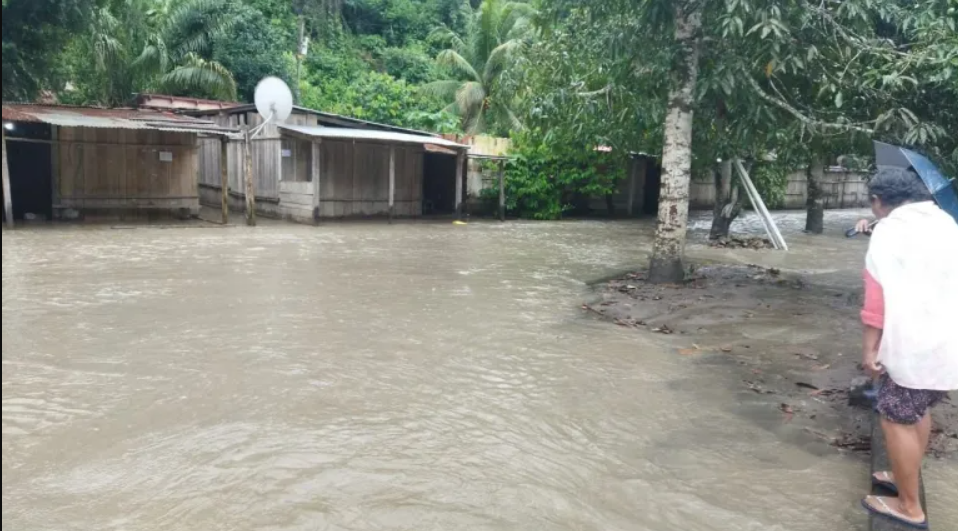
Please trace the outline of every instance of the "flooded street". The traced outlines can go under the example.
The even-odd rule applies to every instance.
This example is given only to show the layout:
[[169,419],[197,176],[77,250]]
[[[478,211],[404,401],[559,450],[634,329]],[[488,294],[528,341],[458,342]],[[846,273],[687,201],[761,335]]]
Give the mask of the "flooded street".
[[[675,356],[674,338],[641,334],[589,318],[579,307],[591,295],[587,282],[634,267],[647,258],[652,228],[649,222],[581,222],[556,223],[472,223],[328,224],[318,228],[272,223],[256,228],[30,228],[2,232],[3,432],[3,531],[338,531],[343,530],[864,531],[867,519],[857,504],[869,481],[866,463],[789,432],[780,422],[743,402],[728,367]],[[830,213],[832,235],[816,239],[786,229],[793,253],[715,250],[692,244],[693,257],[772,266],[819,275],[823,282],[857,282],[866,242],[838,238],[858,213]],[[943,530],[958,519],[958,462],[932,461],[926,476],[932,524]]]

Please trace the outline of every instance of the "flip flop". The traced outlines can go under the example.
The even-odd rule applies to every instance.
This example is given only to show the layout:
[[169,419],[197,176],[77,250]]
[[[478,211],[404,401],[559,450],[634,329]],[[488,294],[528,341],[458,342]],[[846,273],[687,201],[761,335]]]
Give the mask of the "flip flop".
[[[886,471],[882,471],[874,473],[871,477],[873,485],[880,487],[894,494],[898,495],[898,489],[896,484],[890,478],[890,473]],[[877,476],[885,478],[880,480]]]
[[[862,505],[870,514],[880,517],[908,528],[920,530],[928,530],[929,526],[927,518],[922,522],[916,522],[908,518],[892,507],[886,500],[892,500],[896,499],[877,496],[869,496],[862,500]],[[869,503],[870,499],[878,503],[878,508]]]

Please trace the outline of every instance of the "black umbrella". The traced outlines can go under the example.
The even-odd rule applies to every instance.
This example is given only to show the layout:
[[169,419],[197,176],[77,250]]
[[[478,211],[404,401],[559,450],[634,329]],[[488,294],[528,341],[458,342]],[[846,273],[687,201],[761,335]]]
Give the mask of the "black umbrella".
[[932,162],[925,157],[911,150],[875,141],[874,143],[876,155],[876,166],[894,167],[912,169],[916,172],[928,188],[938,205],[955,219],[958,224],[958,197],[952,184],[939,170]]

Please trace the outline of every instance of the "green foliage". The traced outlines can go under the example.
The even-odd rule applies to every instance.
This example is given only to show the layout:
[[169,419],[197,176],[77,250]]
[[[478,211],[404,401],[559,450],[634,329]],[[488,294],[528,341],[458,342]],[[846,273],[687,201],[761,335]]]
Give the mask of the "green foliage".
[[42,89],[59,89],[64,81],[61,69],[63,57],[61,53],[67,47],[74,33],[82,30],[90,22],[97,4],[96,0],[5,0],[2,5],[2,94],[4,100],[32,100]]
[[230,72],[235,80],[239,97],[242,101],[252,101],[255,88],[260,80],[268,76],[277,76],[292,85],[294,73],[286,59],[284,43],[285,39],[281,30],[271,24],[262,13],[246,6],[238,12],[239,20],[228,34],[219,36],[213,44],[212,58]]
[[343,15],[346,26],[357,34],[370,34],[381,35],[390,47],[401,47],[423,41],[437,26],[442,25],[459,28],[461,24],[461,14],[462,2],[458,0],[344,0]]
[[569,149],[556,143],[550,135],[539,130],[527,130],[515,135],[510,160],[506,166],[507,210],[517,217],[542,220],[559,219],[566,212],[573,209],[576,199],[601,196],[614,192],[616,182],[624,178],[628,164],[627,158],[600,152],[594,149],[583,150]]
[[486,0],[469,16],[463,33],[446,28],[433,33],[433,39],[449,46],[437,56],[437,63],[451,74],[449,78],[426,85],[425,89],[449,104],[447,109],[460,115],[463,130],[471,134],[483,132],[502,134],[523,128],[513,109],[515,97],[503,79],[514,64],[514,59],[525,45],[530,34],[530,23],[534,10],[529,4],[502,0]]
[[418,47],[394,48],[383,49],[380,56],[383,71],[396,78],[404,80],[412,84],[422,84],[431,82],[436,80],[438,76],[437,68],[434,61],[428,56],[422,48]]
[[757,190],[769,209],[783,208],[785,204],[788,174],[796,170],[795,166],[777,162],[763,162],[755,164],[752,169],[750,176]]
[[[738,157],[759,160],[769,152],[797,166],[816,157],[853,153],[870,154],[873,137],[917,147],[939,160],[958,159],[958,137],[943,132],[958,130],[958,64],[954,13],[948,13],[950,0],[923,0],[905,3],[894,0],[856,0],[822,3],[787,3],[752,0],[726,0],[683,4],[698,11],[701,21],[692,159],[694,174],[707,173],[717,158]],[[659,153],[662,145],[662,126],[675,67],[677,44],[672,34],[675,2],[542,0],[538,5],[541,38],[526,52],[516,85],[522,87],[520,116],[527,126],[543,128],[584,147],[599,140],[617,149]],[[782,187],[781,170],[774,171],[777,177],[764,179],[771,186]]]
[[461,132],[458,117],[444,110],[440,110],[435,112],[421,111],[413,111],[406,114],[401,125],[413,129],[444,134],[456,134]]
[[375,122],[413,128],[425,127],[433,124],[435,128],[448,130],[450,115],[441,113],[441,106],[437,101],[422,93],[414,86],[385,74],[376,72],[367,72],[352,80],[331,79],[327,81],[316,79],[302,86],[303,102],[307,107]]
[[228,100],[236,100],[236,84],[230,72],[220,64],[209,59],[214,42],[229,35],[242,18],[238,4],[231,0],[160,0],[154,8],[147,10],[150,32],[140,55],[132,63],[132,67],[154,80],[151,89],[158,89],[174,95],[199,95]]

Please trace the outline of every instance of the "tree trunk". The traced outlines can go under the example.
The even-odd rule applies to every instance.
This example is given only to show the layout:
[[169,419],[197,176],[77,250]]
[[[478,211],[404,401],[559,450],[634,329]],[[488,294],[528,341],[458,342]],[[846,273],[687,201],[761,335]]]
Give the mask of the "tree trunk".
[[824,199],[824,191],[822,188],[822,183],[824,175],[824,163],[820,160],[816,160],[808,166],[806,171],[807,179],[807,214],[805,232],[812,234],[822,234],[824,231],[824,212],[825,208]]
[[658,219],[648,280],[654,283],[674,283],[683,281],[685,274],[683,262],[687,228],[692,155],[693,105],[699,65],[699,34],[701,27],[701,13],[696,11],[687,14],[681,6],[675,6],[675,40],[679,48],[679,58],[673,68],[673,80],[670,92],[666,119],[662,162],[663,172],[658,210]]
[[716,240],[729,237],[731,225],[740,213],[742,208],[738,187],[733,186],[732,160],[722,160],[715,172],[715,184],[716,198],[713,213],[713,220],[709,239]]
[[606,194],[606,205],[607,211],[609,218],[615,218],[616,215],[615,210],[614,198],[613,194]]

